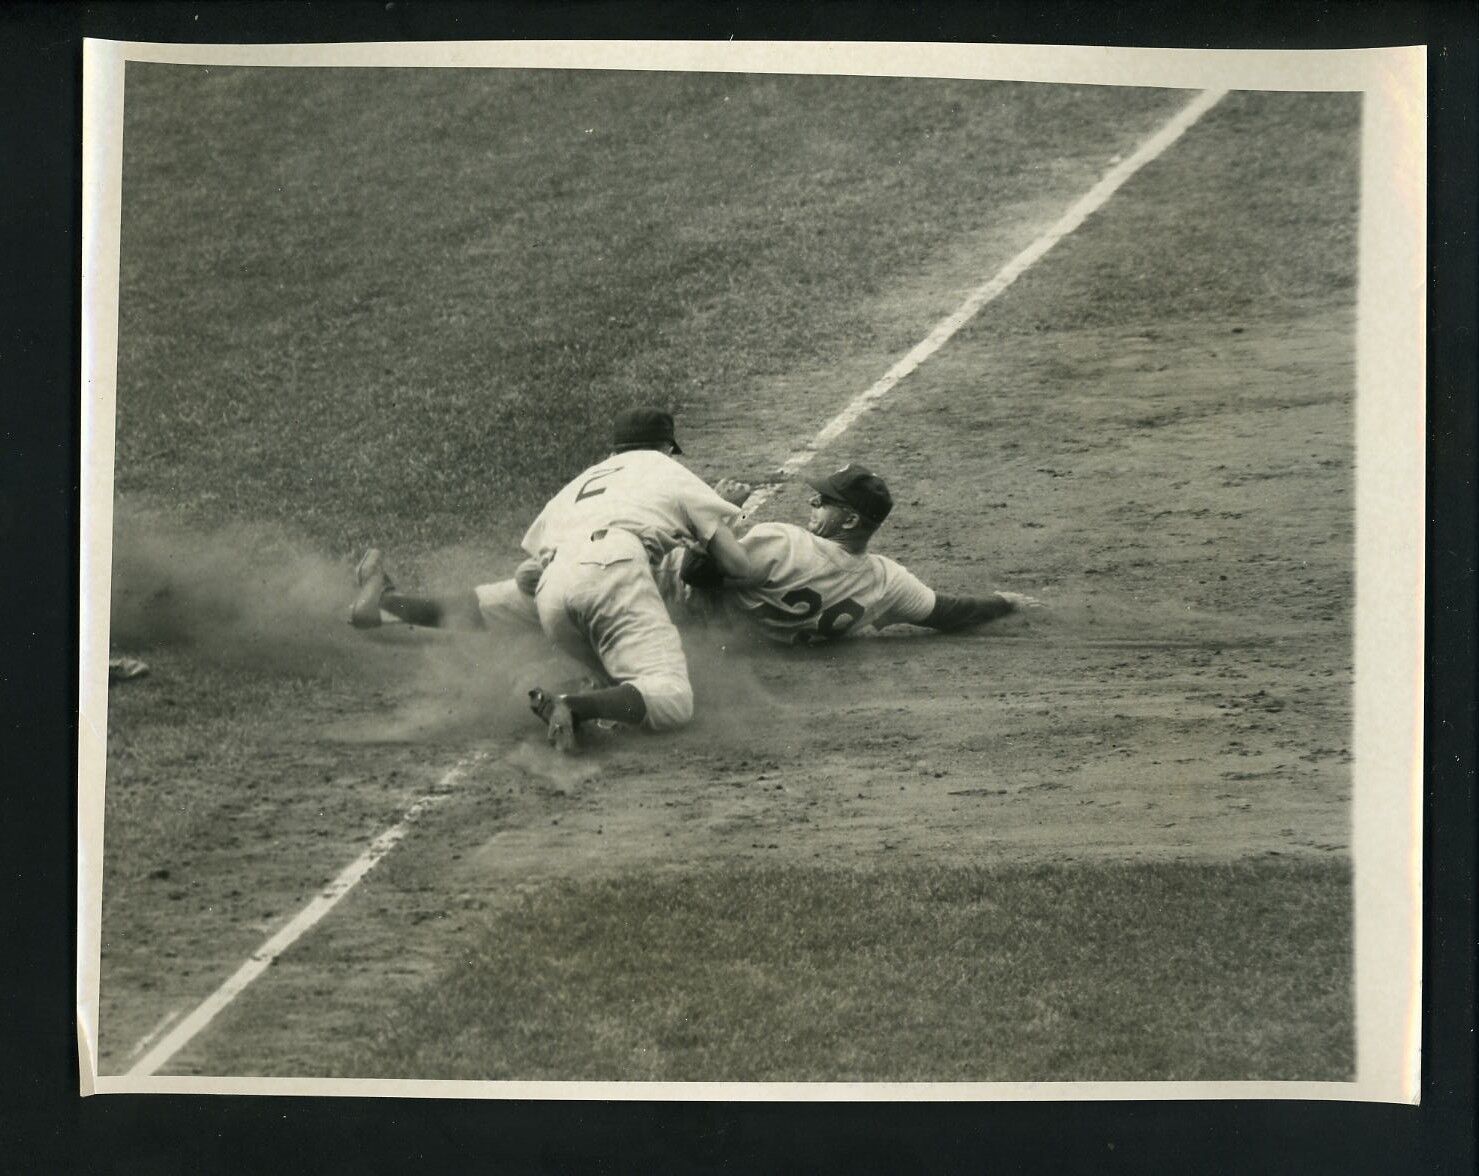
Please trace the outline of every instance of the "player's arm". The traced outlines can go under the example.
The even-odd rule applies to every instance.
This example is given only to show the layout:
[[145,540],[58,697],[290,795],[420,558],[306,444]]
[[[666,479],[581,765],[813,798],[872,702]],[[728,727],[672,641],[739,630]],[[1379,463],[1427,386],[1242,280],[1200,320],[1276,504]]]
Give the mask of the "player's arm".
[[1034,598],[1019,593],[997,592],[981,596],[954,596],[936,592],[934,608],[927,617],[914,623],[940,631],[951,631],[991,622],[1018,610],[1042,607]]
[[[763,573],[749,556],[734,532],[734,524],[739,521],[736,505],[690,474],[695,490],[687,507],[692,536],[699,541],[706,566],[697,582],[688,572],[679,571],[685,581],[696,586],[736,588],[749,587],[763,582]],[[737,493],[742,484],[729,480],[723,480],[727,488]]]
[[954,631],[990,622],[1022,609],[1042,607],[1035,599],[1017,593],[995,592],[982,595],[953,595],[934,591],[905,568],[884,557],[876,557],[885,577],[881,608],[877,619],[871,623],[878,627],[901,623],[913,624],[941,631]]
[[753,563],[735,535],[728,525],[720,524],[707,542],[706,551],[716,570],[723,578],[722,585],[726,587],[749,587],[763,582],[763,574]]
[[743,580],[730,580],[710,550],[693,547],[683,551],[677,572],[681,581],[696,590],[716,594],[728,588],[750,588],[769,583],[774,579],[778,566],[784,559],[786,548],[784,541],[774,533],[774,526],[763,524],[735,540],[751,567],[749,577]]

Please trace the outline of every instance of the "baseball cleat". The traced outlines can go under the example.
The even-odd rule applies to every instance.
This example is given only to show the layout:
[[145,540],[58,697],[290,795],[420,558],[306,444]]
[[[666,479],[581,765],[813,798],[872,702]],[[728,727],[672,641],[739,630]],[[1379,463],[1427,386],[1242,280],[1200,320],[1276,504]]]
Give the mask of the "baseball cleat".
[[349,620],[351,625],[357,628],[371,628],[380,626],[386,619],[380,608],[380,601],[385,592],[393,587],[383,568],[383,555],[379,548],[369,548],[356,567],[356,579],[360,590],[351,607]]
[[530,709],[547,724],[547,739],[549,744],[565,754],[572,754],[577,750],[576,721],[564,696],[551,695],[539,687],[529,691]]
[[383,554],[380,549],[372,547],[366,550],[356,568],[356,582],[361,587],[374,576],[383,573]]

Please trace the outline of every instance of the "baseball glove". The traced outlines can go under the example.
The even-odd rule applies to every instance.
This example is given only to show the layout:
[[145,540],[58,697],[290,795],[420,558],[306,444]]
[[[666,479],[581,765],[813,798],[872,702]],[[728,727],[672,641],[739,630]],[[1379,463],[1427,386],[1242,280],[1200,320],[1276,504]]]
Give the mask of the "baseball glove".
[[715,589],[723,585],[724,575],[716,561],[705,552],[694,549],[689,549],[684,552],[679,571],[680,579],[694,588],[703,589]]

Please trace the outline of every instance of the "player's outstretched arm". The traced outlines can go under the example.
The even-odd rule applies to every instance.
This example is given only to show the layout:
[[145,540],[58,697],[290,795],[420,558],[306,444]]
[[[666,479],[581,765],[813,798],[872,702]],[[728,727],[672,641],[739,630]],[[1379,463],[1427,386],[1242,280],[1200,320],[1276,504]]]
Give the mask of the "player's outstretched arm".
[[1042,608],[1041,603],[1034,598],[1020,593],[998,592],[979,597],[949,595],[937,592],[935,606],[930,615],[920,622],[923,626],[942,631],[950,631],[986,623],[1014,612]]

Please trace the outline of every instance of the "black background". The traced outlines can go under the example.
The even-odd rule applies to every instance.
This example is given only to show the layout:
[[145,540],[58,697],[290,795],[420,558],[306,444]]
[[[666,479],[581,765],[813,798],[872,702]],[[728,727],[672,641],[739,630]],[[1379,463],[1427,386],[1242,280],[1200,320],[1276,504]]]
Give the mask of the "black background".
[[[744,4],[248,3],[10,4],[0,1],[0,526],[5,565],[0,709],[6,738],[0,782],[0,1050],[7,1066],[0,1102],[0,1172],[508,1170],[518,1171],[1234,1171],[1456,1173],[1474,1171],[1474,701],[1476,149],[1476,7],[1468,3],[1174,3]],[[911,1105],[570,1103],[153,1096],[79,1098],[73,1020],[75,880],[79,404],[81,45],[83,37],[191,42],[609,38],[979,41],[1243,48],[1331,48],[1424,43],[1430,46],[1430,240],[1427,782],[1422,1106],[1255,1102]]]

